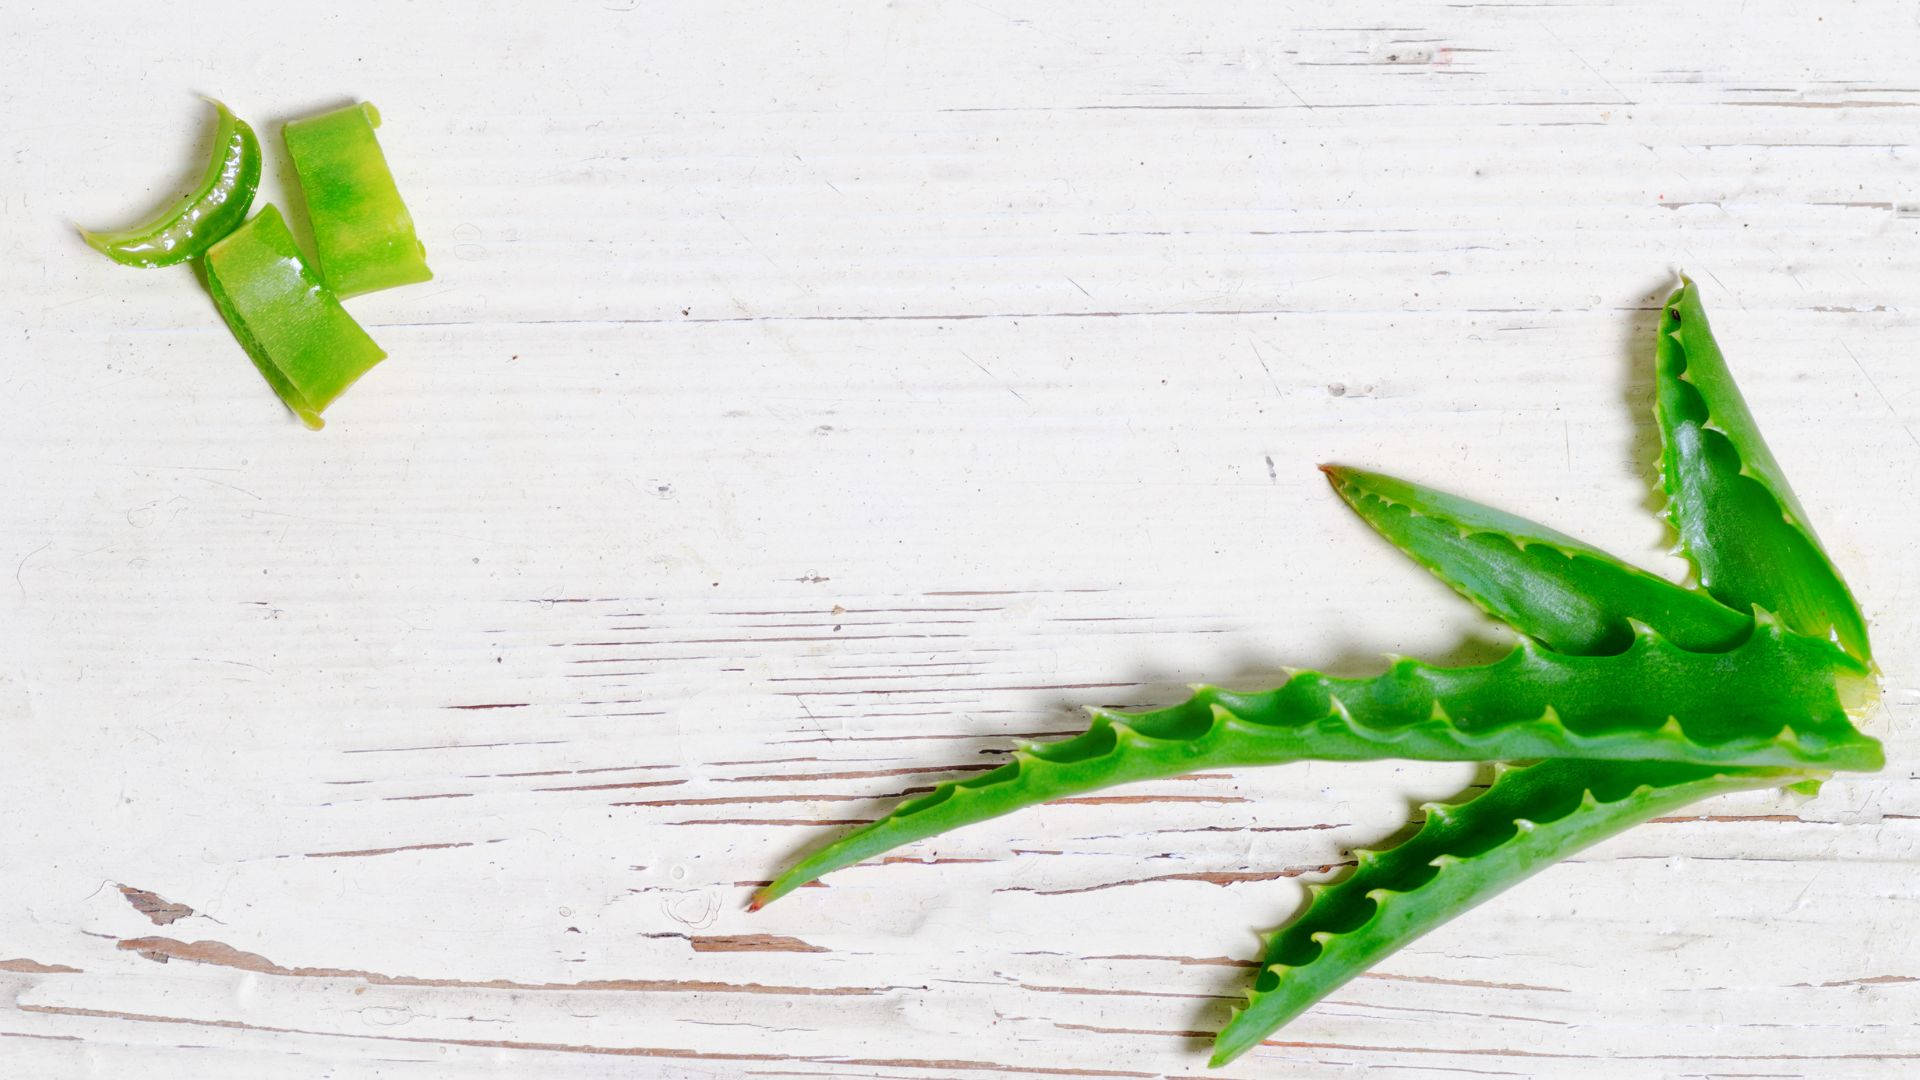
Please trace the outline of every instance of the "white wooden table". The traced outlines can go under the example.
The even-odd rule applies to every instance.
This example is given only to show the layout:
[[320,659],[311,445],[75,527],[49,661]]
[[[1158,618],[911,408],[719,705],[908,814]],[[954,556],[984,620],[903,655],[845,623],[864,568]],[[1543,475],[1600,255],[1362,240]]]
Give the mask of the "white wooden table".
[[[1754,794],[1635,830],[1539,877],[1397,954],[1224,1072],[1229,1076],[1903,1077],[1920,1070],[1917,504],[1920,66],[1914,3],[1193,5],[878,3],[770,6],[618,0],[560,5],[89,5],[21,0],[0,15],[7,144],[0,158],[0,758],[5,770],[0,911],[0,1075],[18,1077],[1192,1076],[1258,944],[1354,846],[1399,832],[1413,802],[1460,791],[1473,766],[1321,764],[1194,776],[1030,811],[919,845],[749,916],[745,896],[795,853],[938,779],[995,763],[1019,737],[1075,731],[1080,703],[1162,704],[1199,678],[1259,686],[1289,664],[1372,671],[1381,653],[1484,658],[1504,635],[1364,530],[1312,470],[1328,459],[1385,468],[1515,509],[1677,574],[1646,496],[1650,319],[1676,268],[1695,274],[1761,425],[1870,615],[1887,676],[1885,773],[1834,781],[1816,801]],[[279,121],[352,98],[371,99],[437,279],[349,303],[391,356],[307,433],[272,398],[187,271],[129,272],[84,249],[69,223],[114,224],[157,204],[196,170],[208,117],[193,93],[218,95],[259,126],[270,147],[267,198],[285,201]]]

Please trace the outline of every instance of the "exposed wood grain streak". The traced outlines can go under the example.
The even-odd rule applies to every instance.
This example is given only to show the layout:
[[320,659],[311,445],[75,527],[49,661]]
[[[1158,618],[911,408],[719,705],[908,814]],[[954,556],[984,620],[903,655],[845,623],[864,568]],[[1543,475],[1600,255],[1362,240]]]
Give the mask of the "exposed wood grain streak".
[[561,739],[538,739],[479,743],[452,743],[395,747],[349,748],[339,751],[344,754],[398,753],[472,749],[489,749],[517,747],[563,745],[567,740]]
[[1244,995],[1225,995],[1137,990],[1112,987],[1084,987],[1023,983],[1018,984],[1019,988],[1029,992],[1098,997],[1129,997],[1166,998],[1211,1001],[1244,1001]]
[[1900,975],[1882,975],[1875,976],[1823,982],[1815,984],[1807,983],[1795,983],[1794,987],[1819,987],[1823,988],[1853,986],[1884,985],[1891,985],[1920,982],[1920,977]]
[[[957,688],[970,692],[1029,692],[1121,688],[1135,687],[1142,684],[1134,682],[1087,682],[1054,684],[968,686]],[[775,691],[784,695],[816,697],[838,695],[924,693],[948,693],[944,686],[930,686],[857,690],[811,691]],[[833,681],[815,679],[809,681]]]
[[892,799],[932,789],[922,788],[877,795],[856,795],[812,794],[703,797],[673,800],[622,801],[608,804],[621,807],[661,807],[715,805],[747,805],[794,802],[863,802],[875,799]]
[[1213,872],[1192,872],[1157,875],[1065,889],[1045,889],[1023,886],[1012,886],[996,889],[995,892],[1022,892],[1045,896],[1070,895],[1138,885],[1183,881],[1202,882],[1223,887],[1250,882],[1261,882],[1298,877],[1306,874],[1327,873],[1339,867],[1355,865],[1351,861],[1313,866],[1287,868],[1273,871]]
[[1533,992],[1567,993],[1572,992],[1564,988],[1532,984],[1398,974],[1375,971],[1362,972],[1361,978],[1389,981],[1420,983],[1438,985]]
[[1121,805],[1167,803],[1238,804],[1249,802],[1246,798],[1238,796],[1170,795],[1128,795],[1124,796],[1085,796],[1056,799],[1042,805]]
[[[457,849],[474,846],[474,842],[444,842],[440,843],[427,843],[380,848],[335,851],[307,852],[304,857],[311,858],[366,857],[390,854],[407,851],[419,851]],[[491,843],[501,842],[497,840],[485,841]]]
[[145,937],[119,941],[118,948],[155,959],[180,960],[275,976],[303,978],[352,979],[374,985],[520,991],[562,991],[756,994],[802,996],[869,996],[888,992],[892,987],[830,986],[788,986],[696,980],[640,979],[590,980],[574,982],[528,982],[500,979],[477,980],[387,975],[367,970],[324,967],[283,967],[262,956],[211,940],[190,942],[160,937]]
[[1169,1030],[1113,1027],[1053,1021],[1054,1026],[1062,1030],[1081,1031],[1105,1034],[1140,1035],[1188,1040],[1211,1040],[1215,1032],[1190,1029],[1186,1030]]
[[195,914],[194,909],[186,905],[167,901],[153,892],[120,884],[117,889],[133,908],[146,917],[155,925],[168,925],[180,919]]
[[838,772],[752,775],[748,776],[717,778],[720,782],[797,782],[844,779],[861,779],[915,775],[935,775],[944,773],[989,771],[999,766],[991,764],[978,765],[955,765],[877,770],[862,770]]
[[708,936],[696,935],[689,939],[694,952],[771,952],[824,953],[830,950],[806,942],[794,937],[764,934],[747,934],[743,935],[718,935]]
[[697,826],[716,825],[829,827],[838,826],[855,826],[868,824],[876,819],[868,818],[798,819],[789,818],[734,818],[730,819],[692,819],[662,823],[669,825]]
[[233,1020],[193,1018],[63,1006],[21,1005],[20,1011],[50,1015],[122,1020],[147,1023],[182,1024],[214,1028],[418,1044],[627,1057],[672,1058],[740,1062],[772,1062],[789,1061],[862,1066],[1015,1073],[1064,1076],[1150,1078],[1155,1074],[1136,1071],[1010,1065],[966,1059],[870,1058],[829,1055],[806,1055],[705,1051],[660,1047],[612,1046],[490,1039],[441,1038],[338,1031],[252,1024]]
[[24,958],[14,958],[10,959],[0,959],[0,971],[34,974],[74,974],[81,973],[82,969],[60,964],[47,964]]
[[629,790],[684,785],[688,781],[681,779],[674,780],[644,781],[617,783],[539,787],[530,789],[537,792],[603,791],[608,790]]
[[[1267,1040],[1261,1046],[1337,1050],[1397,1054],[1421,1054],[1552,1059],[1576,1059],[1597,1057],[1591,1054],[1507,1048],[1409,1046],[1391,1046],[1276,1040]],[[1706,1060],[1757,1061],[1895,1061],[1920,1060],[1920,1052],[1904,1053],[1865,1053],[1797,1054],[1706,1054],[1688,1053],[1620,1054],[1614,1060],[1655,1061],[1701,1061]]]
[[1362,1002],[1349,999],[1327,998],[1325,1003],[1353,1009],[1416,1013],[1420,1014],[1483,1017],[1509,1020],[1522,1023],[1538,1023],[1565,1027],[1568,1022],[1557,1019],[1465,1010],[1455,1010],[1426,1007],[1389,1005],[1377,1002]]
[[1139,960],[1172,962],[1190,966],[1220,966],[1244,968],[1255,968],[1259,966],[1258,961],[1237,959],[1224,956],[1208,957],[1192,957],[1172,955],[1138,954],[1105,954],[1087,957],[1088,960]]
[[[1034,739],[1071,736],[1079,734],[1084,729],[1059,729],[1040,731],[995,733],[991,735],[976,733],[893,735],[887,736],[817,736],[797,739],[779,740],[784,744],[794,744],[828,742],[852,743],[926,741],[986,741],[994,739]],[[927,715],[923,714],[883,714],[877,715]]]

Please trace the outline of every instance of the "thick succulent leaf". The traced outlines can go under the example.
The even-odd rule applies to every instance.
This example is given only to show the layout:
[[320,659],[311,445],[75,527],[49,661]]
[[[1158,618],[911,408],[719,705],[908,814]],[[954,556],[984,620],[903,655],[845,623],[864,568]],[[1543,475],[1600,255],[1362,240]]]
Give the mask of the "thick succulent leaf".
[[1455,805],[1428,804],[1425,825],[1405,843],[1385,851],[1359,851],[1356,871],[1336,884],[1310,886],[1311,900],[1306,912],[1273,936],[1245,1009],[1237,1009],[1217,1039],[1212,1065],[1219,1066],[1247,1051],[1306,1008],[1410,940],[1562,858],[1630,826],[1714,794],[1780,785],[1793,779],[1792,774],[1769,770],[1732,770],[1663,762],[1601,762],[1556,760],[1521,769],[1505,769],[1480,797]]
[[1019,750],[1007,765],[966,781],[946,782],[802,860],[755,896],[756,907],[824,874],[906,843],[1045,801],[1131,781],[1176,775],[1198,769],[1307,760],[1602,758],[1835,770],[1880,768],[1881,745],[1852,728],[1835,693],[1835,667],[1854,663],[1825,644],[1790,633],[1763,614],[1745,641],[1722,653],[1684,651],[1640,623],[1627,650],[1611,656],[1573,657],[1524,643],[1494,665],[1442,668],[1403,658],[1375,678],[1339,678],[1303,671],[1275,690],[1248,694],[1203,687],[1181,705],[1134,716],[1097,709],[1089,731],[1063,742]]
[[[1695,767],[1647,762],[1554,762],[1503,777],[1491,793],[1509,801],[1568,800],[1549,829],[1520,830],[1501,817],[1512,808],[1483,798],[1467,806],[1486,814],[1482,826],[1512,838],[1509,863],[1477,860],[1481,874],[1462,874],[1444,859],[1448,816],[1466,820],[1469,810],[1439,810],[1413,842],[1382,857],[1363,853],[1359,872],[1339,885],[1318,887],[1310,909],[1275,937],[1248,1011],[1237,1016],[1220,1038],[1215,1064],[1231,1059],[1372,963],[1509,884],[1584,845],[1661,811],[1717,790],[1791,783],[1796,776],[1772,772],[1707,774]],[[1671,584],[1592,547],[1530,521],[1416,484],[1359,470],[1328,468],[1335,490],[1384,537],[1494,617],[1555,648],[1586,655],[1611,653],[1641,623],[1692,648],[1712,649],[1742,635],[1751,619],[1701,593]],[[1860,704],[1875,694],[1873,675],[1863,664],[1835,663],[1836,688],[1849,704]],[[1608,797],[1648,783],[1634,800]],[[1328,937],[1328,931],[1353,927],[1365,933]],[[1818,639],[1794,636],[1806,647]],[[1801,789],[1819,781],[1800,778]]]
[[1695,565],[1702,587],[1728,606],[1742,610],[1755,605],[1778,612],[1792,630],[1834,642],[1862,661],[1871,663],[1871,649],[1862,615],[1842,577],[1827,556],[1776,461],[1761,436],[1713,338],[1695,284],[1685,279],[1663,309],[1656,342],[1656,414],[1663,441],[1662,480],[1669,501],[1666,515],[1679,535],[1680,549]]
[[1643,622],[1682,648],[1705,651],[1725,650],[1747,636],[1753,623],[1747,607],[1734,610],[1701,593],[1674,584],[1547,527],[1475,502],[1388,475],[1341,467],[1322,466],[1336,492],[1376,531],[1493,617],[1558,651],[1578,655],[1602,655],[1622,651],[1633,638],[1632,621]]

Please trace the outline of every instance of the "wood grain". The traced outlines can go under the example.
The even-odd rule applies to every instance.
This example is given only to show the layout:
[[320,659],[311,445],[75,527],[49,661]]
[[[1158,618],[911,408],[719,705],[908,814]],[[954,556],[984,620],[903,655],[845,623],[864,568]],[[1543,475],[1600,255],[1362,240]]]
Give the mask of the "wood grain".
[[[944,778],[991,767],[1018,741],[1077,731],[1080,704],[1157,705],[1198,678],[1258,687],[1292,664],[1372,671],[1383,653],[1485,657],[1501,635],[1352,521],[1311,466],[1329,460],[1390,469],[1520,511],[1673,573],[1647,499],[1649,332],[1676,268],[1696,276],[1755,414],[1870,617],[1887,676],[1885,773],[1836,780],[1817,798],[1734,796],[1629,832],[1445,927],[1334,995],[1223,1076],[1898,1077],[1920,1070],[1920,820],[1915,537],[1920,395],[1912,4],[989,5],[921,0],[778,7],[623,0],[560,6],[345,3],[284,12],[219,0],[184,15],[28,1],[8,7],[0,269],[0,757],[8,766],[0,922],[0,1074],[39,1077],[1196,1076],[1258,943],[1352,847],[1401,831],[1412,803],[1474,783],[1472,766],[1319,764],[1190,776],[1036,808],[855,867],[750,918],[743,901],[790,856]],[[349,98],[371,99],[437,278],[349,303],[391,356],[308,434],[274,402],[187,272],[130,272],[87,252],[69,227],[132,218],[194,172],[200,92],[218,95],[261,127]],[[270,155],[268,196],[284,204],[284,160]]]

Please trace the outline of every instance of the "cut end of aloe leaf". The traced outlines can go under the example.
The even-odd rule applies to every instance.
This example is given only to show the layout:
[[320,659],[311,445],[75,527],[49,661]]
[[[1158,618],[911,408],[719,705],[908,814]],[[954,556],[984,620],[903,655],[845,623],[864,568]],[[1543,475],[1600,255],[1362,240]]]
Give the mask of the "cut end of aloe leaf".
[[85,243],[103,254],[110,254],[110,242],[104,233],[76,225],[74,227]]

